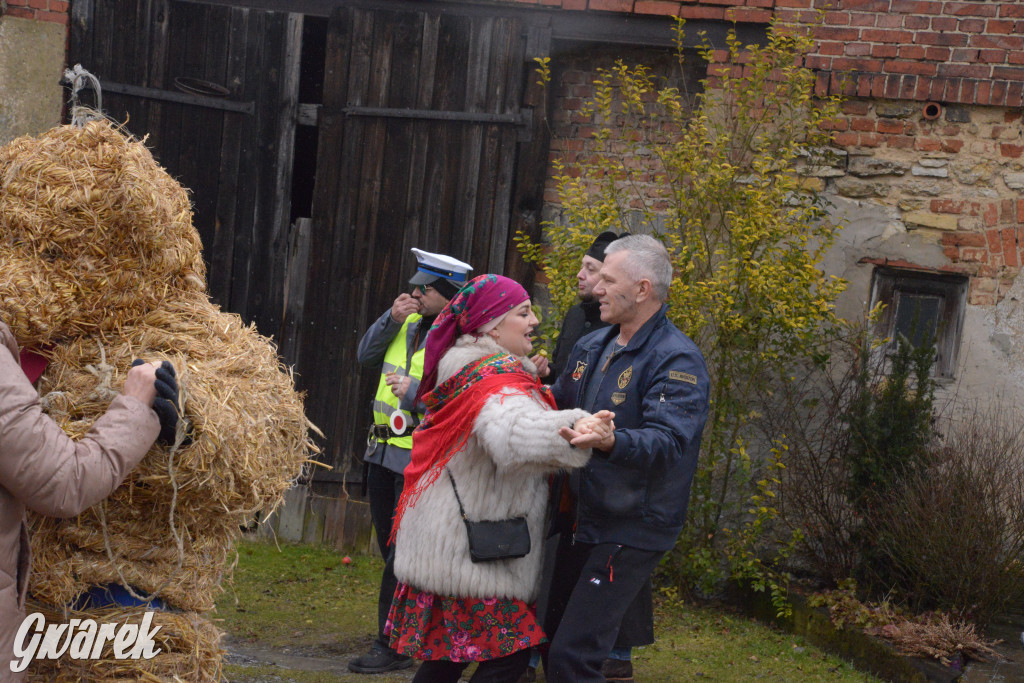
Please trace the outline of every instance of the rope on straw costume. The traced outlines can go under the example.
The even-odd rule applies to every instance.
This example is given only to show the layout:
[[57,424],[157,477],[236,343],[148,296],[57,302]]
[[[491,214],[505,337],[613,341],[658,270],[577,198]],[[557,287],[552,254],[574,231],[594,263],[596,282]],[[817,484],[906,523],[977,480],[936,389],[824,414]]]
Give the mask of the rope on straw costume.
[[[148,603],[155,599],[167,587],[183,566],[184,556],[183,538],[177,529],[175,521],[175,513],[178,495],[178,486],[176,479],[175,457],[190,431],[184,416],[183,407],[186,401],[187,367],[179,376],[179,402],[177,407],[179,415],[174,442],[169,449],[167,469],[172,490],[172,495],[168,519],[171,533],[176,543],[178,556],[175,568],[155,590],[148,596],[139,595],[132,587],[117,562],[112,549],[106,516],[106,499],[96,507],[96,513],[101,525],[106,554],[127,593],[137,600]],[[101,358],[97,365],[87,364],[84,369],[97,378],[100,384],[83,400],[112,400],[121,393],[111,387],[111,383],[115,368],[107,363],[105,350],[101,342],[97,340]],[[67,405],[68,400],[65,392],[53,391],[42,397],[41,402],[44,408],[68,416],[67,408],[57,409],[54,403],[54,398],[61,397]]]

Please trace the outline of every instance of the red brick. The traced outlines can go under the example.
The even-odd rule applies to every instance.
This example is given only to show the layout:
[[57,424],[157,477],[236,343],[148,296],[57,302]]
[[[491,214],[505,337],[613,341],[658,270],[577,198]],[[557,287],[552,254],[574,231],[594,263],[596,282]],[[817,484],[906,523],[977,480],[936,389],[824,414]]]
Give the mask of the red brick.
[[882,46],[873,46],[869,43],[863,42],[858,42],[856,43],[850,43],[846,45],[843,54],[853,57],[867,56],[873,54],[873,47],[884,47]]
[[985,79],[991,77],[992,67],[973,64],[939,64],[937,67],[937,75],[944,77],[962,77],[980,79]]
[[1024,81],[1024,68],[1017,68],[1000,66],[998,67],[993,67],[992,77],[995,79],[1000,79],[1016,81]]
[[981,49],[979,52],[979,59],[982,63],[991,64],[1002,64],[1006,62],[1006,57],[1007,55],[1005,50],[991,49]]
[[965,248],[961,250],[961,260],[982,263],[986,263],[988,260],[988,250],[983,248]]
[[983,234],[972,232],[953,232],[943,234],[942,239],[942,243],[958,246],[979,247],[987,247],[987,237]]
[[997,204],[992,203],[987,205],[983,214],[983,219],[986,226],[990,227],[998,224],[999,220],[999,208]]
[[836,41],[819,41],[817,51],[819,54],[833,56],[843,54],[847,46],[844,43]]
[[48,10],[48,0],[29,0],[28,5],[30,8],[40,10]]
[[1011,199],[1005,199],[1000,202],[1000,221],[1004,223],[1013,223],[1015,218],[1014,213],[1014,201]]
[[1014,21],[991,19],[987,21],[985,31],[990,34],[1010,34],[1014,32]]
[[1006,50],[1019,50],[1024,49],[1024,36],[1016,35],[971,35],[968,44],[972,47]]
[[942,151],[949,153],[958,153],[962,148],[964,144],[962,140],[954,138],[950,138],[942,140]]
[[1024,146],[1005,143],[999,145],[1001,156],[1009,158],[1020,158],[1024,152]]
[[858,141],[860,146],[867,147],[878,147],[883,145],[886,140],[885,136],[874,133],[867,132],[865,133],[861,133]]
[[892,0],[890,11],[896,13],[903,13],[915,15],[941,14],[941,6],[929,0]]
[[911,136],[889,136],[887,139],[887,146],[891,148],[909,150],[913,148],[915,138]]
[[877,14],[871,13],[852,13],[850,16],[850,26],[867,27],[875,27]]
[[1008,56],[1008,63],[1016,65],[1024,65],[1024,51],[1019,52],[1015,51],[1011,51]]
[[931,21],[930,27],[932,31],[953,31],[958,30],[958,24],[960,20],[954,17],[933,17]]
[[973,16],[994,17],[998,15],[999,9],[995,3],[959,2],[945,2],[943,8],[943,13],[958,16]]
[[772,11],[767,9],[743,8],[733,8],[727,17],[731,21],[768,24],[771,20],[773,16]]
[[930,210],[932,213],[953,214],[958,215],[963,213],[965,203],[959,200],[945,199],[932,199],[930,203]]
[[926,51],[923,46],[913,45],[902,45],[898,47],[898,55],[900,59],[925,59]]
[[977,81],[977,86],[975,92],[974,103],[977,104],[987,105],[989,103],[991,90],[991,83],[988,81]]
[[929,47],[925,49],[925,59],[932,60],[938,62],[944,62],[950,60],[951,49],[944,47]]
[[860,38],[865,41],[885,43],[904,44],[910,43],[914,41],[914,33],[909,31],[878,29],[862,29]]
[[634,0],[589,0],[588,7],[592,10],[598,10],[631,13],[634,8]]
[[69,8],[69,2],[62,0],[49,0],[49,7],[50,11],[59,13],[62,12],[66,13]]
[[921,31],[916,34],[913,39],[918,43],[928,45],[951,46],[949,47],[961,46],[965,46],[969,43],[969,38],[967,34],[955,33],[942,33]]
[[860,40],[860,30],[855,28],[833,27],[817,27],[814,32],[815,37],[822,40],[833,40],[843,42],[848,42]]
[[946,258],[952,262],[956,263],[959,259],[959,248],[952,246],[947,246],[943,248],[943,253]]
[[927,16],[909,15],[903,15],[903,27],[912,30],[916,30],[927,29],[930,24],[930,20]]
[[848,25],[850,22],[850,14],[847,12],[836,12],[826,12],[824,15],[823,23],[830,26],[839,25]]
[[991,92],[989,102],[990,106],[1004,106],[1006,99],[1006,87],[1007,83],[1004,81],[992,81]]
[[870,110],[870,102],[863,100],[849,100],[842,103],[842,112],[846,114],[858,115],[863,116],[868,114]]
[[637,0],[634,11],[636,14],[651,15],[678,16],[679,6],[678,2],[671,0]]
[[[1016,201],[1017,207],[1017,212],[1018,222],[1024,224],[1024,199],[1019,199]],[[1020,240],[1024,242],[1024,239]]]
[[842,4],[844,9],[862,12],[890,12],[890,0],[845,0]]
[[875,120],[870,118],[855,118],[850,120],[850,129],[855,131],[864,132],[874,132],[876,129]]
[[1018,82],[1008,84],[1005,106],[1018,108],[1024,105],[1024,83]]
[[1001,3],[999,14],[999,16],[1005,18],[1009,17],[1020,18],[1024,18],[1024,5],[1019,4]]
[[35,12],[29,9],[8,5],[3,16],[8,16],[20,18],[31,19],[35,19]]
[[978,48],[958,48],[952,50],[949,59],[954,62],[963,62],[972,63],[978,61]]
[[1001,231],[996,229],[990,229],[985,232],[987,243],[987,247],[990,253],[1000,253],[1002,250],[1002,238]]
[[875,26],[882,28],[902,28],[904,23],[903,20],[905,18],[897,14],[881,14],[876,15]]
[[967,103],[973,103],[975,99],[975,95],[977,86],[977,81],[965,79],[962,82],[959,101]]
[[679,16],[685,19],[696,19],[721,20],[725,20],[725,9],[721,8],[686,6],[680,6]]
[[917,86],[913,95],[913,99],[920,101],[928,100],[933,79],[923,77],[918,79]]
[[925,152],[935,152],[941,150],[941,142],[935,138],[917,137],[915,140],[914,148],[918,151]]
[[962,32],[975,33],[983,33],[986,29],[986,22],[981,19],[975,19],[960,19],[956,28],[956,29]]
[[884,64],[884,72],[890,73],[912,74],[926,76],[934,76],[937,72],[937,65],[929,62],[900,61],[894,60],[887,60]]
[[901,134],[905,132],[905,124],[901,121],[889,119],[881,119],[877,122],[876,129],[879,133],[888,134]]
[[836,144],[843,147],[850,147],[858,145],[858,134],[849,132],[836,133],[833,139]]

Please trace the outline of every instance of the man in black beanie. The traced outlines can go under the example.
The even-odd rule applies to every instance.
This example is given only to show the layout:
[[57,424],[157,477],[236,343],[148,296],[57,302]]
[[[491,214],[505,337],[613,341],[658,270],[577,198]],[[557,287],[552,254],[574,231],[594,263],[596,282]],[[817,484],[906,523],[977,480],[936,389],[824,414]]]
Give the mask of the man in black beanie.
[[579,303],[570,308],[563,320],[553,355],[549,360],[537,355],[533,359],[543,383],[552,385],[563,370],[570,353],[578,340],[584,335],[609,325],[601,320],[599,306],[593,295],[593,289],[599,280],[599,273],[605,257],[605,249],[610,243],[619,238],[614,232],[606,231],[597,236],[583,257],[581,267],[577,275]]

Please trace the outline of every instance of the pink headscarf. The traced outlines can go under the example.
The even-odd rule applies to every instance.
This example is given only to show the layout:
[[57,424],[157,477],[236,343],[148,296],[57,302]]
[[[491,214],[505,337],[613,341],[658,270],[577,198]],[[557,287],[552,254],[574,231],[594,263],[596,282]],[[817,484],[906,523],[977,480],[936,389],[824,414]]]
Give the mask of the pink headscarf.
[[429,332],[425,348],[424,371],[416,397],[417,401],[436,386],[438,363],[446,351],[451,348],[461,335],[475,331],[483,325],[504,315],[530,297],[527,291],[518,283],[508,277],[492,274],[483,274],[468,282],[439,314]]

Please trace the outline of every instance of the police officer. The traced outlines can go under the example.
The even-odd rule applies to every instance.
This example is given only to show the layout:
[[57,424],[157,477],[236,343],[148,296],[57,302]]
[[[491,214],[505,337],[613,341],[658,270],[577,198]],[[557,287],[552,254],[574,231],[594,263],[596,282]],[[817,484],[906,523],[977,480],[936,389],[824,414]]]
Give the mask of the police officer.
[[413,248],[418,270],[408,282],[415,287],[411,293],[402,293],[394,301],[392,307],[373,323],[361,339],[357,352],[358,363],[368,367],[381,367],[381,374],[373,404],[373,419],[364,460],[367,466],[366,481],[372,522],[375,528],[380,551],[386,562],[381,581],[378,603],[378,634],[369,652],[349,661],[348,667],[351,672],[371,674],[406,668],[412,665],[413,659],[396,654],[389,646],[383,631],[396,586],[393,570],[393,549],[388,547],[395,507],[403,489],[403,471],[410,460],[413,431],[426,408],[414,400],[423,370],[424,350],[427,334],[436,316],[466,281],[470,265],[446,255],[427,252]]
[[[576,499],[573,530],[560,538],[544,627],[552,641],[544,669],[548,681],[605,681],[601,664],[612,648],[623,616],[665,553],[672,548],[684,524],[691,482],[696,469],[701,437],[708,411],[709,380],[704,358],[693,342],[667,319],[665,302],[672,276],[672,265],[664,245],[649,235],[631,235],[608,245],[599,281],[594,290],[605,327],[579,340],[552,390],[560,408],[609,409],[615,413],[615,429],[594,447],[590,463],[570,476],[570,487]],[[572,428],[562,427],[563,436],[575,437]]]

